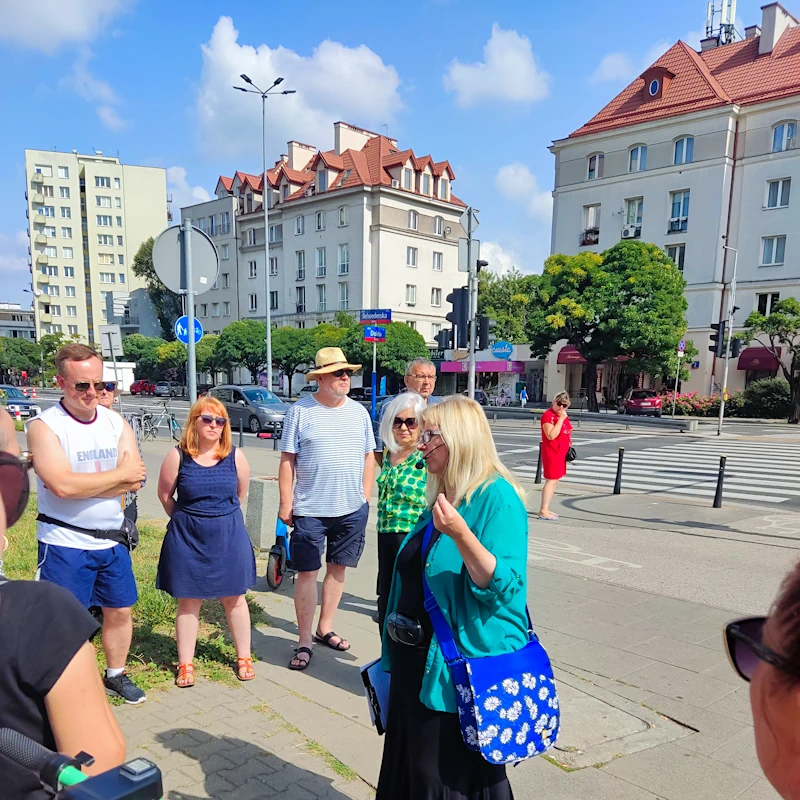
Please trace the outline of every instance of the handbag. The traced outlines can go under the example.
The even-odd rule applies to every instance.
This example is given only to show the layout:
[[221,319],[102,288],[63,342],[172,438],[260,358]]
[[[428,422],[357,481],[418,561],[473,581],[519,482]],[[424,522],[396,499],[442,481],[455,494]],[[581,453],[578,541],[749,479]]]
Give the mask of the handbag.
[[362,667],[360,671],[370,712],[371,721],[379,736],[384,734],[387,722],[389,701],[389,694],[391,675],[381,668],[381,659],[377,659]]
[[571,445],[566,452],[566,461],[567,463],[575,461],[577,458],[577,454],[576,449]]
[[[499,655],[470,658],[464,657],[459,651],[450,628],[428,585],[423,565],[423,585],[425,610],[429,613],[434,631],[455,684],[457,704],[462,737],[467,749],[479,752],[486,761],[493,764],[517,762],[539,755],[554,746],[560,731],[560,707],[552,668],[546,652],[535,634],[527,607],[529,642],[518,651]],[[431,521],[425,531],[422,553],[427,552],[434,528]]]

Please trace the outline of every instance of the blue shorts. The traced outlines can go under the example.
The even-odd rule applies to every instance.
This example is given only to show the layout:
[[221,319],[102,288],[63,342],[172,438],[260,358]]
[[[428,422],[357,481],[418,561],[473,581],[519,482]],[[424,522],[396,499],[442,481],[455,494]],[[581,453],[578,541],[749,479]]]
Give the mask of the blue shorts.
[[291,567],[300,572],[310,572],[321,569],[322,554],[327,541],[326,562],[348,567],[357,567],[364,548],[366,527],[369,513],[369,504],[365,502],[361,508],[349,514],[337,517],[322,517],[300,516],[294,518],[294,527],[290,541]]
[[103,608],[129,608],[137,602],[138,594],[129,551],[124,545],[118,544],[111,548],[96,550],[84,550],[38,542],[38,579],[52,582],[69,590],[85,608],[96,606]]

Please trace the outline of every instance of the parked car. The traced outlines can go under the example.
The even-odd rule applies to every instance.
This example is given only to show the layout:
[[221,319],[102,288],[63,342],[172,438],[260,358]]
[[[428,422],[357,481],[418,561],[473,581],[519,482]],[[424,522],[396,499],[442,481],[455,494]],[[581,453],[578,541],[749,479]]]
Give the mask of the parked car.
[[622,414],[637,415],[652,415],[656,417],[661,417],[662,413],[662,399],[654,389],[637,389],[629,388],[620,399],[618,405],[618,413]]
[[349,393],[349,397],[354,400],[361,401],[372,400],[372,387],[353,387]]
[[[479,403],[482,406],[489,406],[489,398],[485,391],[480,389],[475,389],[475,401]],[[468,391],[465,390],[461,393],[465,396],[468,396]]]
[[155,384],[154,394],[159,397],[169,396],[170,397],[186,396],[186,387],[179,382],[173,381],[161,381]]
[[41,413],[41,408],[35,400],[27,398],[19,388],[9,385],[0,385],[0,406],[5,400],[5,406],[8,412],[15,416],[16,409],[20,411],[20,416],[24,418],[32,417]]
[[146,380],[135,380],[130,386],[130,393],[133,395],[142,394],[140,395],[150,394],[150,382]]
[[317,391],[318,387],[316,383],[311,383],[304,386],[300,391],[300,396],[305,396],[309,394],[315,393]]
[[264,429],[278,434],[282,430],[285,414],[289,406],[272,392],[264,387],[253,385],[224,385],[209,389],[207,396],[216,398],[226,405],[233,429],[238,429],[239,421],[242,421],[243,428],[257,434]]
[[197,393],[198,397],[204,396],[210,389],[214,388],[214,383],[201,383],[197,385]]

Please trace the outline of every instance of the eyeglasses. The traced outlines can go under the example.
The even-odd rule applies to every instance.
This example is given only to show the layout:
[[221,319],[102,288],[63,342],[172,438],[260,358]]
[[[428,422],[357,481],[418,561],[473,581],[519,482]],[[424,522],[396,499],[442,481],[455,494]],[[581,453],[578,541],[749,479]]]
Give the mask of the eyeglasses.
[[226,417],[214,416],[205,414],[201,414],[200,418],[204,424],[209,425],[215,422],[218,426],[223,427],[226,425],[227,421]]
[[335,378],[340,378],[346,375],[351,378],[352,374],[352,371],[344,369],[338,369],[331,373]]
[[116,391],[117,385],[117,381],[110,381],[102,384],[102,389],[109,393]]
[[570,404],[566,403],[559,402],[556,404],[560,407],[564,408],[568,408]]
[[7,452],[0,452],[0,497],[5,508],[7,527],[12,527],[21,517],[27,505],[30,489],[27,472],[32,466],[32,456],[30,452],[24,451],[19,458]]
[[395,417],[393,421],[393,428],[399,428],[405,425],[408,430],[415,430],[418,426],[418,421],[415,417],[405,418]]
[[[101,392],[102,390],[112,391],[105,388],[110,384],[105,381],[97,381],[93,382],[81,381],[74,384],[74,389],[80,393],[86,393],[92,385],[97,393]],[[116,384],[113,384],[115,389]]]
[[422,433],[421,437],[421,441],[423,445],[428,445],[434,436],[441,436],[441,432],[437,431],[427,430]]
[[760,660],[796,678],[800,678],[800,668],[783,656],[763,644],[763,632],[766,621],[766,617],[753,617],[733,621],[724,627],[724,637],[727,654],[732,666],[739,676],[749,683]]
[[436,381],[436,375],[411,374],[406,377],[411,377],[418,380],[423,381]]

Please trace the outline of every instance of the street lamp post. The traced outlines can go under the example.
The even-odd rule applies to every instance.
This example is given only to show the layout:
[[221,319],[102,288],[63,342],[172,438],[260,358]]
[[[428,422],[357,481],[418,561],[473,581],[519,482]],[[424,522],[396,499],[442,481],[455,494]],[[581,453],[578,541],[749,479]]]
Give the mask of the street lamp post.
[[[264,219],[265,293],[266,349],[268,383],[267,388],[272,391],[272,355],[269,254],[268,191],[266,125],[266,99],[273,89],[283,82],[283,77],[278,77],[267,90],[260,90],[247,75],[243,73],[239,76],[253,89],[237,86],[232,87],[240,92],[259,94],[262,100],[262,151],[263,157],[262,202]],[[285,95],[294,94],[296,90],[283,90],[272,93]]]
[[732,251],[734,254],[733,272],[728,294],[727,333],[727,339],[725,345],[725,361],[723,369],[723,377],[721,393],[717,435],[721,435],[723,422],[725,402],[727,390],[727,384],[731,344],[733,329],[733,321],[735,310],[736,277],[737,271],[738,249],[724,245],[722,249]]
[[41,346],[40,337],[35,325],[35,301],[37,297],[41,295],[40,291],[37,295],[37,291],[33,287],[32,283],[30,289],[26,288],[22,291],[32,294],[34,298],[34,302],[32,305],[34,308],[34,328],[36,335],[36,341],[39,346],[40,364],[40,388],[44,389],[45,385],[44,376],[45,378],[44,358]]

